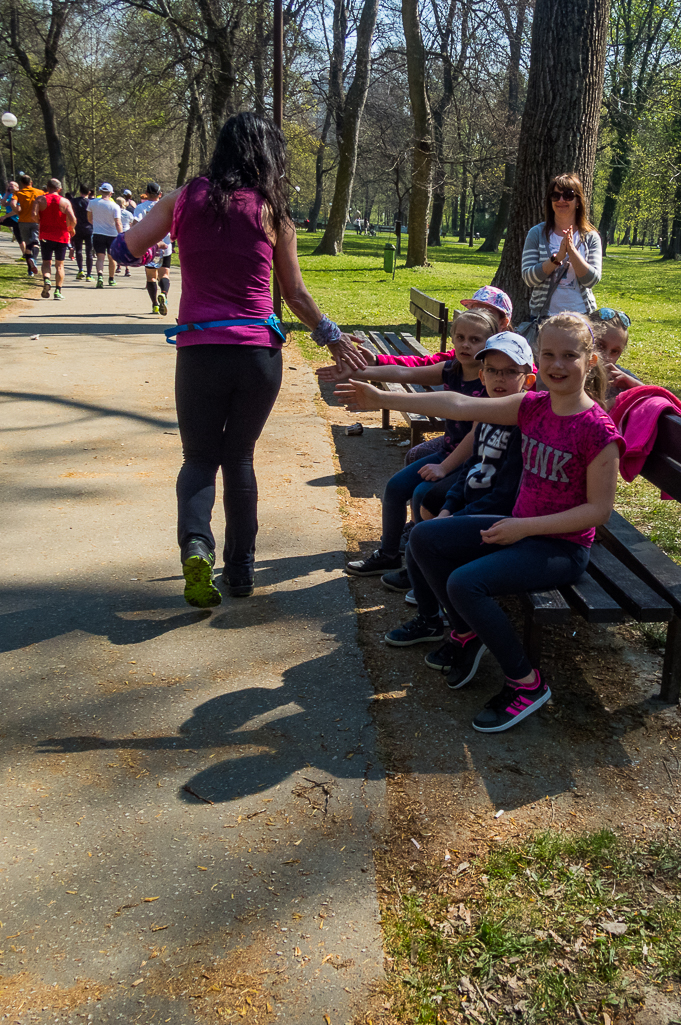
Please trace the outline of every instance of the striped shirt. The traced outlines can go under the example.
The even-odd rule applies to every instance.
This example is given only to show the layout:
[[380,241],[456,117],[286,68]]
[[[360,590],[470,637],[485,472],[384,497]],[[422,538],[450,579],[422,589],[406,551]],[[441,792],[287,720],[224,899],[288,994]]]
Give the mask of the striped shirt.
[[[551,249],[545,230],[546,224],[543,222],[532,227],[528,233],[523,250],[521,272],[525,284],[532,289],[530,299],[530,311],[533,316],[539,316],[543,311],[551,282],[551,275],[545,275],[542,264],[550,259]],[[588,274],[576,279],[587,313],[593,312],[598,306],[591,289],[600,282],[602,271],[602,252],[600,235],[594,230],[586,233],[582,239],[586,252],[586,261],[590,268]]]

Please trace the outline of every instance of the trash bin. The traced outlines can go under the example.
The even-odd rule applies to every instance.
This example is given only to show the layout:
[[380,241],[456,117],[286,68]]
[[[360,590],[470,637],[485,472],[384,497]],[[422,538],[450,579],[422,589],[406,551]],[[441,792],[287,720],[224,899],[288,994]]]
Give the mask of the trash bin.
[[390,274],[394,273],[396,260],[396,247],[390,243],[386,243],[384,250],[384,269],[386,273]]

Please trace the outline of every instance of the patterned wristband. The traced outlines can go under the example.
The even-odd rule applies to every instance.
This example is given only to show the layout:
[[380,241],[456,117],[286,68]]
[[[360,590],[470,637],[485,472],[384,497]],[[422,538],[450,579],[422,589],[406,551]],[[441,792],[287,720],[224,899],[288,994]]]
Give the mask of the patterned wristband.
[[319,346],[324,346],[338,342],[341,336],[341,331],[337,324],[329,320],[328,316],[324,315],[311,335],[312,340]]

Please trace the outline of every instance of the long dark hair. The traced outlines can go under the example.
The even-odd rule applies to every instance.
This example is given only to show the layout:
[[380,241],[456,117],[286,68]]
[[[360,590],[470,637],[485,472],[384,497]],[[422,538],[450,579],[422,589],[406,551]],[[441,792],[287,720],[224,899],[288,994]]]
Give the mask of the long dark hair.
[[208,169],[207,176],[210,182],[209,202],[219,216],[226,214],[233,194],[241,188],[256,188],[265,199],[270,209],[273,227],[277,233],[291,218],[286,192],[286,142],[283,133],[273,121],[250,112],[242,112],[229,118],[221,129]]
[[546,234],[548,239],[555,226],[555,216],[550,196],[555,189],[562,190],[571,189],[575,192],[577,201],[575,215],[576,227],[582,240],[590,231],[596,230],[588,219],[586,211],[586,201],[581,181],[577,173],[565,173],[554,176],[549,183],[547,190],[545,202],[545,214]]

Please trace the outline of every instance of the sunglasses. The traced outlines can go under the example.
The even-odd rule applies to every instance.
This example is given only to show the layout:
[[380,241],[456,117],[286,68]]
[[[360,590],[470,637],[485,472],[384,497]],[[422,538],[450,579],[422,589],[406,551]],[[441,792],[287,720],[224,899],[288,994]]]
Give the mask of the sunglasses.
[[550,194],[550,200],[553,202],[557,202],[561,200],[561,198],[569,202],[575,199],[576,193],[572,188],[559,191],[555,191]]
[[610,308],[601,308],[596,311],[598,316],[601,321],[609,321],[618,318],[625,330],[628,330],[631,324],[631,320],[627,314],[622,311]]

